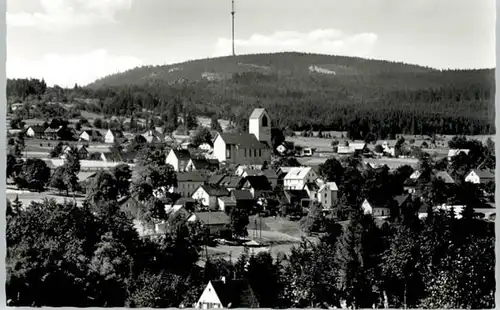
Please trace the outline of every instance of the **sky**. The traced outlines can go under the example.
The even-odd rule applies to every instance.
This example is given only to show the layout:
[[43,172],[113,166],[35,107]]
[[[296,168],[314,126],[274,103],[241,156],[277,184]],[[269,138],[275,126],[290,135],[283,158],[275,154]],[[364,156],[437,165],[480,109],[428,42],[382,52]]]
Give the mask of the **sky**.
[[[106,75],[124,71],[138,66],[169,64],[195,59],[231,55],[231,4],[229,0],[7,0],[7,78],[44,78],[49,85],[72,86],[76,83],[84,85]],[[351,56],[398,61],[428,66],[440,69],[487,68],[495,67],[495,0],[277,0],[235,0],[235,39],[236,53],[241,54],[292,51]]]

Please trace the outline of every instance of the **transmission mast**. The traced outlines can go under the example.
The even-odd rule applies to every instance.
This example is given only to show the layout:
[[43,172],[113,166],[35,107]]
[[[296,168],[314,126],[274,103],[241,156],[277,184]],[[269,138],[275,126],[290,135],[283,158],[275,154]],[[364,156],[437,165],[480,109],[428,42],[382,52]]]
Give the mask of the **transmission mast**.
[[234,18],[235,14],[234,5],[234,0],[232,0],[232,9],[231,13],[232,17],[232,55],[235,56],[235,49],[234,32]]

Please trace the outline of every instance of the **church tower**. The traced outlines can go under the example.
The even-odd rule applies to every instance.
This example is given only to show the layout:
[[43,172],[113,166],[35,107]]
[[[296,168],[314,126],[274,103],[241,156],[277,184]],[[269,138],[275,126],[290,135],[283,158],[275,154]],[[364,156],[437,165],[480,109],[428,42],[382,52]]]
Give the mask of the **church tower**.
[[271,120],[267,112],[262,108],[256,108],[252,113],[249,119],[249,133],[255,135],[258,141],[265,143],[271,148]]

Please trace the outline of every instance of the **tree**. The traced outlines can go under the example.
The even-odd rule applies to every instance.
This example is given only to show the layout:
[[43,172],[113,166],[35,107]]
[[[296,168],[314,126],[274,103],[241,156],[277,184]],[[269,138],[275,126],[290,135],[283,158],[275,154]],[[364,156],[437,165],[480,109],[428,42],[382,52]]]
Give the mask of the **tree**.
[[19,188],[24,188],[41,192],[44,188],[48,181],[50,177],[50,169],[43,160],[39,159],[35,159],[29,158],[21,165],[19,174],[15,175],[14,181]]
[[277,298],[280,290],[279,287],[278,268],[274,263],[271,254],[267,252],[261,252],[251,256],[248,261],[247,274],[248,281],[254,292],[259,303],[259,307],[268,308],[275,307],[277,304]]
[[198,146],[204,143],[212,144],[212,136],[210,132],[206,127],[200,126],[196,131],[192,137],[191,139],[191,143],[196,146]]
[[23,129],[25,124],[21,118],[13,118],[12,120],[11,118],[10,125],[11,129]]
[[248,235],[247,226],[249,223],[249,217],[248,219],[249,213],[246,208],[236,206],[229,209],[228,213],[230,218],[230,228],[234,237],[244,237]]
[[285,136],[283,130],[280,128],[272,128],[271,131],[271,140],[273,151],[274,152],[278,151],[275,149],[284,142],[285,142]]
[[60,142],[53,147],[55,148],[52,148],[49,154],[50,157],[52,158],[59,157],[61,154],[63,150],[63,146],[62,142]]
[[87,195],[86,200],[92,205],[96,205],[101,202],[116,201],[118,195],[118,191],[117,182],[113,175],[109,172],[101,170],[96,173],[96,174],[88,186],[86,191]]
[[20,165],[20,164],[17,159],[17,157],[12,154],[7,154],[6,163],[6,174],[7,178],[15,176],[19,171]]
[[129,165],[125,164],[121,164],[116,166],[112,169],[112,173],[116,181],[117,191],[118,191],[118,195],[125,196],[129,194],[130,180],[132,176],[132,172]]
[[311,235],[314,233],[324,232],[326,227],[325,219],[322,213],[322,209],[320,205],[313,203],[313,205],[309,208],[307,216],[302,218],[300,222],[300,225],[302,229],[306,234]]
[[135,286],[127,300],[127,307],[146,308],[174,308],[179,306],[183,300],[182,298],[183,294],[181,294],[187,290],[187,283],[182,277],[165,271],[158,273],[154,273],[147,271],[139,276],[135,285]]
[[332,157],[332,158],[327,159],[324,163],[319,166],[318,171],[321,177],[322,177],[328,182],[335,182],[338,184],[340,184],[342,180],[342,177],[344,173],[344,169],[342,165],[336,158]]
[[60,192],[64,191],[68,191],[68,189],[67,184],[66,184],[64,179],[64,175],[66,171],[65,167],[61,166],[55,169],[54,172],[51,177],[50,182],[50,187],[54,188],[60,191]]
[[211,118],[211,129],[220,133],[221,131],[222,133],[222,128],[218,120],[218,119],[217,115],[213,115]]
[[383,145],[377,144],[374,149],[374,151],[380,154],[384,153],[384,150],[382,146]]

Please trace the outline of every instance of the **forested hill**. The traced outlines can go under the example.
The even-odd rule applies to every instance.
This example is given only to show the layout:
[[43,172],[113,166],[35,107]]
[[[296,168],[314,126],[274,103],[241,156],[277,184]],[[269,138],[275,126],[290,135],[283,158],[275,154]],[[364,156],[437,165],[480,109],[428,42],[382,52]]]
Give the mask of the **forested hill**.
[[442,71],[424,67],[393,62],[347,57],[294,53],[273,53],[198,60],[174,65],[141,67],[103,78],[86,87],[69,90],[76,96],[96,97],[102,104],[82,107],[109,115],[130,115],[147,110],[166,120],[178,111],[233,120],[240,128],[245,126],[253,107],[263,107],[268,110],[277,127],[290,127],[295,130],[346,130],[352,138],[362,138],[370,132],[381,138],[400,133],[417,134],[494,134],[494,69]]
[[111,86],[130,84],[138,85],[158,81],[172,83],[182,79],[196,81],[213,78],[220,80],[231,78],[234,74],[251,72],[266,75],[292,76],[298,78],[308,78],[311,74],[322,75],[335,75],[344,76],[348,75],[395,74],[431,72],[436,70],[429,68],[401,63],[378,60],[371,60],[354,57],[337,56],[289,52],[287,53],[261,54],[244,55],[195,60],[177,64],[153,66],[145,66],[132,69],[125,72],[111,75],[98,80],[89,86],[93,87],[106,85]]

